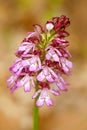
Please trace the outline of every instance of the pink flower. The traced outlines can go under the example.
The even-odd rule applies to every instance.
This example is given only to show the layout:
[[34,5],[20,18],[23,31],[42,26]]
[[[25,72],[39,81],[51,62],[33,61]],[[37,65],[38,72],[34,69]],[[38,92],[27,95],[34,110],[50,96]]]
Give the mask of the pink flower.
[[23,78],[18,81],[17,82],[16,86],[19,87],[24,86],[24,91],[26,92],[30,92],[32,86],[33,87],[35,88],[35,85],[33,77],[28,75],[27,73]]
[[39,57],[37,56],[32,56],[31,58],[24,60],[20,59],[16,60],[14,65],[11,67],[10,66],[10,70],[16,74],[16,75],[20,75],[21,72],[23,68],[28,67],[29,69],[29,71],[35,71],[36,72],[40,70],[41,68],[41,62]]
[[42,81],[47,80],[49,82],[55,82],[58,77],[56,73],[50,68],[46,66],[45,67],[44,66],[42,70],[37,76],[37,80],[41,82]]
[[52,58],[54,59],[52,60],[59,62],[59,56],[63,56],[62,55],[59,50],[51,46],[47,47],[46,50],[48,50],[47,54],[46,55],[46,59],[49,60]]
[[30,60],[30,65],[29,70],[31,71],[35,71],[36,72],[41,69],[41,62],[39,57],[37,56],[33,56]]
[[22,56],[26,57],[27,55],[28,54],[32,52],[34,52],[35,48],[35,44],[30,42],[23,42],[22,44],[18,49],[16,53],[16,55],[20,56],[24,57]]
[[41,68],[41,62],[39,57],[34,55],[32,55],[32,57],[30,59],[24,60],[22,62],[23,67],[29,66],[29,71],[35,71],[36,72],[40,70]]
[[15,61],[15,62],[13,66],[11,68],[10,66],[10,71],[11,71],[17,75],[21,75],[20,74],[23,68],[22,64],[22,60],[20,58],[16,60]]
[[53,101],[51,100],[49,94],[48,96],[48,91],[50,91],[46,88],[42,89],[41,91],[41,89],[36,92],[33,97],[33,99],[37,97],[36,96],[40,93],[40,95],[36,103],[37,106],[39,107],[43,106],[44,102],[45,102],[47,106],[52,106],[53,105]]
[[27,73],[23,78],[22,76],[22,78],[15,75],[14,75],[8,78],[10,79],[6,80],[9,82],[9,86],[7,87],[12,91],[10,92],[14,92],[14,90],[20,87],[24,86],[24,91],[26,92],[30,92],[32,86],[33,87],[35,88],[35,85],[33,77],[28,75]]
[[47,106],[52,106],[53,104],[53,102],[49,95],[49,91],[50,92],[55,95],[58,96],[59,96],[59,92],[55,90],[50,88],[49,84],[45,82],[40,82],[40,84],[41,88],[36,92],[34,94],[32,98],[34,99],[35,98],[40,94],[40,95],[36,103],[37,106],[39,107],[43,106],[43,105],[45,102]]
[[60,58],[60,64],[62,65],[60,65],[64,71],[65,73],[70,72],[70,70],[72,67],[72,62],[63,57]]
[[11,93],[15,91],[14,90],[17,88],[16,84],[18,77],[17,75],[14,75],[10,76],[7,80],[7,82],[9,82],[8,88],[10,89]]
[[56,83],[56,87],[57,85],[59,92],[60,90],[63,91],[67,91],[67,88],[64,87],[69,84],[64,80],[60,74],[59,73],[58,79]]
[[14,84],[18,77],[17,75],[13,75],[11,76],[6,80],[10,83],[9,84],[8,88]]

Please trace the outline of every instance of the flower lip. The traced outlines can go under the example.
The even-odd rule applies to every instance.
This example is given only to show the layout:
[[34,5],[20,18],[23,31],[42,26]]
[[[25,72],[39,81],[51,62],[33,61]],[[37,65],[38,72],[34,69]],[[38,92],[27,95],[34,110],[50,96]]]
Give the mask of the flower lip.
[[35,98],[40,92],[40,95],[36,102],[36,104],[38,107],[42,107],[45,102],[46,104],[46,105],[50,107],[51,106],[53,106],[53,102],[50,97],[48,93],[49,89],[48,91],[48,88],[45,88],[38,90],[34,95],[33,97]]

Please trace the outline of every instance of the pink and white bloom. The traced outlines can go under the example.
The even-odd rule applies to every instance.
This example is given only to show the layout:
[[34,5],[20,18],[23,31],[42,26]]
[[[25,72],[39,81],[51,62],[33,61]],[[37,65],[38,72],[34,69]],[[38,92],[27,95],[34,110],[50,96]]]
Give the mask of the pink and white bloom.
[[32,98],[34,98],[32,99],[36,98],[36,95],[37,97],[40,92],[40,95],[37,101],[36,100],[36,105],[39,107],[43,106],[44,102],[45,102],[47,106],[52,106],[53,104],[53,102],[48,93],[49,89],[48,91],[48,88],[43,88],[41,91],[41,89],[36,92],[33,96]]
[[32,96],[33,100],[35,98],[40,94],[40,95],[36,103],[37,106],[40,107],[44,105],[42,104],[46,103],[47,106],[52,106],[53,104],[53,100],[50,98],[49,93],[51,93],[55,95],[55,96],[59,96],[60,94],[58,90],[55,90],[51,88],[47,82],[40,82],[40,89],[34,93],[33,98]]
[[62,55],[59,50],[51,46],[47,47],[46,50],[48,50],[46,55],[46,59],[49,60],[52,58],[53,60],[59,62],[59,60],[60,58],[58,57],[62,56]]
[[41,61],[39,57],[34,55],[29,59],[25,60],[22,61],[23,68],[24,67],[28,66],[29,67],[29,71],[33,71],[36,72],[40,70],[42,66],[41,65]]
[[10,76],[7,80],[8,84],[9,83],[7,87],[10,89],[11,93],[13,93],[16,88],[17,88],[16,83],[18,79],[18,76],[17,75],[14,75]]
[[20,55],[21,53],[22,58],[24,55],[24,57],[28,56],[25,54],[28,54],[32,52],[34,52],[35,48],[35,44],[30,42],[23,42],[19,48],[18,49],[16,53],[16,55]]
[[62,91],[67,91],[67,88],[65,88],[66,84],[67,86],[68,84],[59,73],[58,77],[58,81],[57,79],[56,85],[59,91],[61,90]]
[[24,91],[26,92],[30,92],[32,86],[33,87],[35,88],[34,78],[33,77],[28,75],[27,73],[22,79],[18,80],[16,86],[19,87],[24,86]]
[[9,82],[8,88],[12,86],[16,81],[18,77],[17,75],[14,75],[10,76],[7,80],[7,82]]
[[35,88],[34,78],[33,77],[28,75],[27,73],[25,76],[21,78],[20,76],[18,77],[17,75],[13,75],[10,77],[9,78],[7,81],[9,82],[8,88],[12,91],[10,92],[14,92],[15,89],[23,86],[24,88],[25,93],[26,92],[30,92],[32,86],[33,87]]
[[36,78],[37,78],[37,80],[41,82],[42,81],[47,80],[49,82],[55,82],[58,77],[56,73],[50,68],[46,66],[44,67],[43,67],[42,71],[38,74]]
[[10,70],[17,75],[20,75],[23,68],[28,67],[29,69],[29,71],[35,71],[36,72],[40,70],[41,68],[41,62],[39,57],[34,55],[30,58],[25,60],[19,59],[17,59],[12,67],[10,67]]
[[31,71],[35,71],[36,72],[40,70],[42,66],[41,65],[41,61],[39,57],[37,56],[33,56],[30,60],[30,65],[29,70]]
[[10,71],[11,71],[17,75],[21,75],[20,74],[23,68],[22,64],[22,60],[20,58],[16,60],[15,61],[15,62],[13,66],[11,68],[10,66]]
[[72,67],[72,62],[63,57],[61,57],[60,60],[60,65],[64,71],[66,73],[70,72],[70,70]]

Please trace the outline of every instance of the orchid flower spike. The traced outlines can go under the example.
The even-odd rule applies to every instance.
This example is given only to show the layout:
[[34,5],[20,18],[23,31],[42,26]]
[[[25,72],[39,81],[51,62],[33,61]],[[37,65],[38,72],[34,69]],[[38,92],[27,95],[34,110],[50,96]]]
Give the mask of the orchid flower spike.
[[[34,88],[35,92],[32,97],[32,99],[35,99],[38,95],[38,98],[36,102],[36,105],[39,107],[43,106],[43,105],[45,102],[47,106],[51,106],[53,105],[53,101],[50,96],[50,93],[56,96],[59,96],[61,92],[62,91],[66,91],[67,89],[65,86],[69,84],[63,79],[63,75],[70,75],[72,66],[72,62],[68,60],[71,56],[67,49],[68,45],[69,47],[69,43],[65,38],[70,35],[69,34],[66,30],[66,29],[70,24],[69,18],[67,18],[67,17],[63,15],[59,17],[53,17],[52,20],[46,22],[44,29],[41,25],[36,24],[35,26],[34,24],[34,32],[28,32],[28,36],[21,42],[21,44],[15,54],[17,57],[17,58],[14,63],[10,68],[11,73],[12,71],[12,76],[9,77],[7,81],[8,83],[8,88],[9,88],[11,92],[13,92],[18,88],[22,87],[24,88],[24,92],[30,92],[32,88],[33,90]],[[37,87],[37,82],[38,84],[38,90]]]

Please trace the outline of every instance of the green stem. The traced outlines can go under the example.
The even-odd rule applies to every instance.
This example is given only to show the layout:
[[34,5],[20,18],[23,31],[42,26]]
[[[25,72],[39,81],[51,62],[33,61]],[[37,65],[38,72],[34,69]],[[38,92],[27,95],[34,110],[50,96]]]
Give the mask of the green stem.
[[[34,105],[33,116],[33,130],[39,130],[39,109],[36,105],[36,102],[39,96],[38,95],[35,99]],[[38,83],[36,83],[36,92],[38,89]]]

